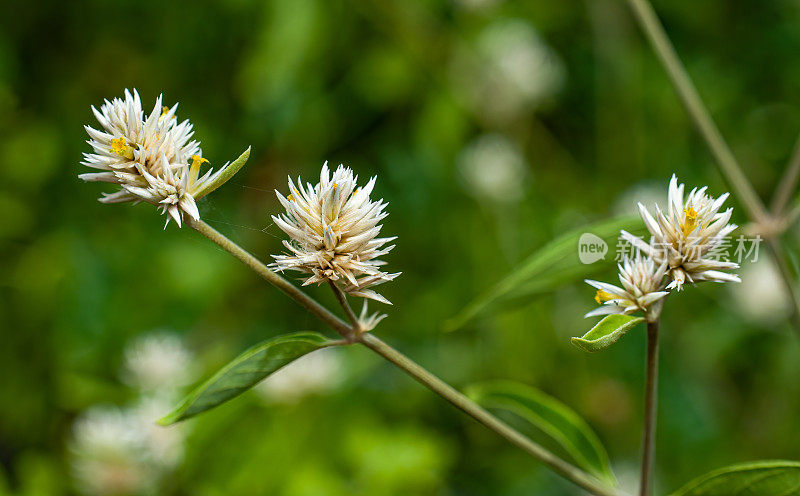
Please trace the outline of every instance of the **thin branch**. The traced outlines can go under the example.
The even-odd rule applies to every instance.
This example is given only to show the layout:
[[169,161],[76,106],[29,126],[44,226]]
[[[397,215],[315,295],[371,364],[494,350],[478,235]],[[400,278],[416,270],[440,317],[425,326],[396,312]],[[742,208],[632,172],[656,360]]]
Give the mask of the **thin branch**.
[[[481,423],[563,476],[592,494],[599,496],[624,496],[624,494],[558,457],[520,433],[438,378],[378,338],[368,333],[364,333],[354,337],[357,341],[400,368],[416,380]],[[271,270],[245,250],[204,222],[189,219],[186,224],[193,228],[244,263],[264,279],[282,291],[340,334],[349,342],[353,342],[353,328],[315,300]]]
[[658,359],[659,320],[647,323],[647,344],[645,398],[645,410],[643,428],[642,455],[640,485],[639,496],[648,496],[651,490],[655,450],[655,432],[657,412]]
[[680,61],[674,48],[666,34],[649,0],[627,0],[636,18],[656,53],[683,104],[714,156],[722,174],[726,177],[745,208],[750,218],[757,222],[763,221],[768,215],[763,203],[742,170],[702,101],[686,70]]
[[188,217],[185,223],[243,262],[268,282],[286,294],[342,336],[346,338],[352,329],[349,325],[305,293],[274,272],[248,252],[201,220],[195,221]]
[[800,205],[795,205],[790,207],[788,212],[786,214],[784,220],[786,222],[786,226],[792,226],[797,220],[800,215]]
[[788,204],[800,178],[800,137],[798,137],[794,147],[793,154],[789,161],[785,171],[776,189],[771,205],[771,210],[774,215],[780,217],[784,212]]
[[800,312],[797,311],[800,307],[800,303],[791,270],[786,260],[783,247],[778,239],[772,238],[766,238],[766,245],[776,265],[789,301],[791,311],[790,316],[790,320],[795,328],[800,331]]
[[597,495],[621,496],[621,492],[606,486],[593,477],[552,454],[541,446],[527,438],[474,402],[375,336],[370,333],[364,333],[360,339],[362,343],[404,371],[425,386],[438,394],[455,406],[482,424],[495,432],[545,464],[553,470],[591,493]]
[[[635,16],[667,74],[684,106],[715,158],[720,171],[728,180],[737,196],[742,203],[749,218],[758,225],[772,225],[771,216],[742,170],[702,101],[687,72],[665,32],[649,0],[627,0]],[[771,254],[775,260],[791,303],[792,312],[791,321],[798,333],[800,333],[800,301],[797,297],[794,279],[781,255],[782,249],[774,233],[770,232],[767,239]]]
[[330,285],[337,300],[342,308],[345,312],[349,320],[353,327],[353,332],[358,332],[359,323],[358,319],[347,300],[346,294],[338,287],[334,281],[328,279],[329,285]]

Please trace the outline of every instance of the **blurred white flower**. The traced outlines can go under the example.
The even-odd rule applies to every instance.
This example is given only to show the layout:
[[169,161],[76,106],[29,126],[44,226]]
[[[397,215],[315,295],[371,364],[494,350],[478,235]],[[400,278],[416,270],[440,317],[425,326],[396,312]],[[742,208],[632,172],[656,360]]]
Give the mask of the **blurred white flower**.
[[149,467],[144,455],[145,438],[142,431],[136,428],[137,424],[130,413],[111,407],[93,407],[77,418],[73,427],[73,435],[69,445],[72,461],[71,467],[78,491],[83,494],[100,496],[111,495],[119,496],[140,494],[152,485],[152,476],[149,472]]
[[780,275],[771,260],[762,257],[757,262],[744,265],[740,272],[742,283],[730,287],[735,301],[737,310],[750,319],[757,322],[778,322],[786,318],[791,311]]
[[139,336],[127,345],[124,352],[124,362],[122,376],[126,383],[144,392],[167,394],[190,383],[194,378],[193,356],[183,343],[182,339],[176,335],[162,332]]
[[664,297],[668,295],[668,291],[663,291],[664,287],[663,283],[667,268],[667,263],[656,264],[651,258],[638,255],[632,259],[627,257],[618,265],[621,288],[612,284],[591,280],[584,281],[597,289],[595,299],[600,307],[586,314],[586,317],[611,314],[628,314],[638,311],[642,311],[649,322],[653,321],[659,316]]
[[84,153],[83,165],[102,171],[78,175],[85,181],[104,182],[121,185],[121,189],[113,193],[103,195],[100,201],[106,203],[135,202],[143,201],[156,205],[166,214],[180,225],[185,214],[198,221],[199,214],[195,201],[209,192],[228,164],[215,173],[210,169],[201,177],[199,173],[202,164],[208,162],[202,155],[198,142],[190,139],[193,134],[192,125],[187,119],[179,124],[176,117],[177,103],[171,108],[162,105],[162,96],[158,97],[150,114],[145,117],[138,91],[132,93],[126,89],[124,99],[115,98],[111,101],[106,100],[99,111],[92,105],[92,110],[102,129],[98,130],[88,126],[84,126],[91,139],[87,141],[93,149],[93,153]]
[[132,411],[133,418],[145,441],[145,455],[147,459],[161,469],[171,469],[177,467],[183,459],[185,450],[186,430],[186,424],[176,424],[168,426],[161,426],[155,422],[173,408],[176,400],[168,394],[160,396],[149,396],[142,398]]
[[681,290],[685,282],[713,281],[718,282],[740,282],[738,275],[721,272],[725,270],[738,268],[738,264],[707,256],[711,251],[721,245],[729,234],[736,229],[737,225],[728,223],[732,214],[732,207],[721,213],[718,211],[728,196],[728,192],[716,199],[705,194],[707,187],[692,190],[684,201],[684,184],[678,185],[676,176],[672,175],[668,195],[668,209],[666,214],[656,205],[654,218],[640,202],[639,207],[643,219],[652,237],[650,245],[630,233],[622,231],[622,237],[659,263],[666,262],[668,266],[668,274],[672,282],[666,287]]
[[343,364],[340,357],[334,349],[320,349],[298,359],[274,373],[255,387],[256,391],[267,401],[286,403],[293,403],[307,395],[332,390],[341,385]]
[[486,200],[499,204],[506,204],[516,202],[523,199],[527,169],[525,159],[520,149],[517,145],[501,134],[485,134],[472,141],[461,153],[457,161],[458,167],[466,185],[468,192],[479,200]]
[[183,459],[185,439],[185,427],[181,425],[163,427],[156,424],[155,420],[172,405],[172,399],[157,399],[150,397],[129,408],[98,406],[88,409],[74,422],[72,437],[69,443],[72,470],[78,491],[83,494],[100,496],[111,495],[118,496],[151,493],[156,489],[163,476],[178,465]]
[[506,122],[535,107],[554,96],[563,85],[565,74],[564,66],[557,54],[542,40],[535,29],[528,22],[518,19],[508,19],[491,23],[478,37],[474,52],[458,51],[453,61],[452,78],[456,90],[476,112],[491,121]]
[[376,177],[371,178],[363,188],[357,188],[357,178],[349,168],[340,165],[331,177],[326,161],[321,171],[319,184],[313,185],[307,183],[305,189],[298,177],[297,188],[289,177],[290,194],[286,197],[276,191],[279,200],[287,212],[271,218],[293,241],[284,241],[285,246],[292,254],[273,255],[275,262],[270,265],[278,271],[295,270],[312,275],[304,280],[303,285],[332,281],[352,296],[368,298],[390,304],[384,297],[369,288],[395,278],[399,273],[392,274],[379,270],[385,263],[377,258],[388,253],[395,246],[383,247],[387,243],[397,238],[378,238],[381,228],[380,222],[389,214],[383,211],[388,204],[380,200],[373,202],[368,198],[375,185]]

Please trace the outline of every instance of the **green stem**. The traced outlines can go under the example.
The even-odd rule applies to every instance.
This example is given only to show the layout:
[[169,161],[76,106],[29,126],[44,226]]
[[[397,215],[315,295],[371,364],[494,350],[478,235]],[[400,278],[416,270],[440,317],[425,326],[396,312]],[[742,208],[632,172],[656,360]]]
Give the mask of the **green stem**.
[[647,323],[647,344],[646,367],[645,400],[645,405],[642,442],[642,455],[640,485],[639,496],[648,496],[651,490],[655,450],[655,434],[657,411],[658,356],[659,320]]
[[800,137],[798,137],[791,157],[783,175],[776,189],[771,206],[772,213],[776,216],[782,216],[788,204],[800,178]]
[[[350,326],[302,291],[284,279],[235,243],[202,221],[190,220],[185,223],[240,260],[271,284],[275,286],[300,304],[350,342],[356,333],[355,339],[404,371],[419,382],[490,429],[494,431],[555,471],[592,494],[599,496],[624,496],[622,493],[556,456],[500,420],[465,396],[378,338],[368,333],[358,335],[356,325]],[[339,300],[343,307],[349,307],[347,300]],[[348,313],[355,317],[351,309]],[[339,296],[334,285],[334,292]]]
[[711,150],[722,173],[728,180],[747,211],[750,218],[757,222],[763,221],[768,215],[763,203],[746,177],[702,101],[686,70],[680,61],[674,48],[666,34],[649,0],[627,0],[636,18],[657,55],[684,106]]

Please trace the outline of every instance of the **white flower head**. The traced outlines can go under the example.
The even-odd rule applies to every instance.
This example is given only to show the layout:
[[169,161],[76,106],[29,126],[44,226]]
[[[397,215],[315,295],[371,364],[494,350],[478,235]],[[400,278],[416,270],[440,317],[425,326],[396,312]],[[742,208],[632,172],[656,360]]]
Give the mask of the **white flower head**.
[[126,346],[124,353],[124,364],[122,374],[123,379],[132,386],[142,391],[152,393],[170,393],[192,382],[194,369],[192,353],[188,350],[179,336],[168,333],[152,333],[137,338]]
[[639,311],[643,312],[649,322],[657,318],[663,305],[663,299],[670,293],[664,290],[664,280],[667,270],[666,263],[657,264],[653,259],[637,254],[635,258],[624,257],[622,262],[618,265],[621,287],[607,283],[591,280],[584,281],[597,289],[595,299],[600,307],[586,314],[586,317],[611,314],[629,314]]
[[738,264],[709,256],[711,251],[720,246],[728,235],[738,227],[734,224],[729,224],[733,208],[720,212],[722,205],[729,195],[726,193],[716,199],[705,194],[707,187],[693,189],[684,200],[684,184],[677,184],[677,178],[673,175],[670,182],[668,196],[668,206],[665,212],[655,205],[655,216],[651,215],[646,207],[639,203],[640,213],[652,237],[649,245],[641,239],[622,230],[622,236],[636,248],[651,257],[658,263],[667,263],[668,276],[671,280],[667,288],[681,290],[685,282],[693,283],[703,281],[728,282],[740,282],[740,277],[722,270],[737,269]]
[[162,96],[158,97],[151,112],[145,116],[138,92],[134,89],[133,94],[126,89],[124,99],[115,98],[111,101],[106,100],[99,111],[92,105],[92,110],[102,130],[84,126],[90,138],[87,142],[93,149],[93,153],[84,153],[83,165],[101,171],[78,175],[85,181],[113,183],[122,186],[118,191],[104,194],[100,201],[104,203],[138,202],[143,201],[160,206],[162,213],[166,213],[180,225],[185,215],[199,221],[196,200],[221,184],[219,180],[227,168],[227,163],[215,173],[210,168],[203,176],[199,174],[201,165],[208,162],[203,156],[198,141],[190,140],[193,134],[192,124],[187,120],[179,123],[175,115],[177,104],[170,108],[162,105]]
[[395,247],[383,245],[397,238],[380,238],[381,222],[388,214],[384,210],[387,205],[383,200],[371,201],[369,196],[375,185],[376,177],[371,178],[363,188],[357,187],[357,179],[352,170],[341,164],[331,176],[326,162],[321,171],[319,184],[313,185],[307,182],[305,188],[298,177],[297,187],[289,177],[290,194],[286,197],[276,190],[277,197],[287,211],[271,218],[292,240],[283,242],[290,253],[272,256],[276,260],[271,266],[279,271],[295,270],[312,275],[304,280],[303,285],[332,281],[344,291],[353,296],[368,298],[390,304],[388,300],[370,288],[395,278],[399,273],[389,273],[379,270],[386,263],[378,259]]

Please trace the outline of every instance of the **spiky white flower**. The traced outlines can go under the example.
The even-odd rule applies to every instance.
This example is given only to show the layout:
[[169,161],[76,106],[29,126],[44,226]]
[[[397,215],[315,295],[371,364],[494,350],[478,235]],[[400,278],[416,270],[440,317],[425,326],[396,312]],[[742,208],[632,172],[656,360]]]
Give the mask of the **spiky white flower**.
[[664,290],[664,279],[667,269],[666,263],[657,264],[653,259],[637,254],[636,258],[624,257],[622,263],[618,265],[621,287],[607,283],[591,280],[584,281],[597,289],[595,300],[602,306],[586,314],[586,317],[611,314],[629,314],[638,311],[642,311],[649,322],[659,316],[664,297],[670,292]]
[[713,281],[718,282],[740,282],[740,278],[734,274],[726,273],[721,271],[739,268],[738,264],[708,257],[709,252],[721,245],[727,236],[738,227],[734,224],[729,224],[733,208],[720,212],[722,205],[729,195],[725,193],[716,200],[706,194],[707,187],[693,189],[684,201],[684,184],[678,185],[676,176],[672,175],[668,195],[668,208],[665,214],[656,204],[655,209],[656,215],[652,216],[645,206],[640,203],[639,208],[642,217],[652,237],[650,244],[624,230],[621,235],[635,247],[654,259],[658,263],[666,263],[668,267],[668,275],[671,280],[667,288],[681,290],[685,282]]
[[178,104],[170,108],[162,105],[162,96],[158,97],[151,113],[145,116],[138,92],[134,89],[133,93],[125,89],[125,99],[115,98],[111,101],[106,100],[99,111],[92,105],[92,110],[103,130],[98,130],[88,126],[84,126],[90,138],[87,142],[93,149],[93,153],[84,153],[83,165],[102,171],[78,175],[85,181],[119,184],[121,190],[105,195],[99,200],[104,203],[138,202],[143,201],[160,206],[162,213],[166,213],[180,225],[184,215],[199,221],[199,214],[195,201],[209,192],[228,166],[227,163],[215,173],[210,169],[201,177],[199,173],[201,165],[207,162],[203,157],[198,141],[190,140],[193,134],[192,125],[187,119],[179,124],[175,114]]
[[319,184],[313,185],[306,183],[305,189],[299,177],[296,186],[292,179],[288,181],[290,193],[286,198],[276,190],[277,197],[287,212],[271,218],[291,238],[291,242],[285,240],[284,245],[291,253],[282,255],[273,255],[275,262],[270,265],[278,271],[295,270],[312,275],[304,280],[303,285],[332,281],[352,296],[368,298],[390,304],[388,300],[370,288],[395,278],[399,273],[392,274],[379,270],[385,263],[378,258],[393,249],[394,245],[383,247],[396,237],[378,238],[381,228],[380,222],[389,214],[383,211],[387,205],[383,200],[371,201],[369,196],[375,185],[376,177],[372,177],[363,188],[357,188],[357,179],[352,170],[341,164],[331,176],[326,162],[321,171]]

